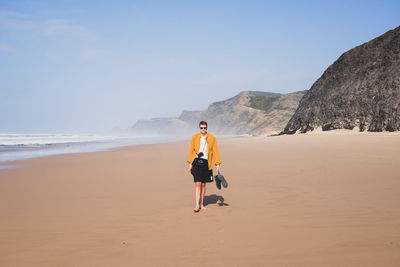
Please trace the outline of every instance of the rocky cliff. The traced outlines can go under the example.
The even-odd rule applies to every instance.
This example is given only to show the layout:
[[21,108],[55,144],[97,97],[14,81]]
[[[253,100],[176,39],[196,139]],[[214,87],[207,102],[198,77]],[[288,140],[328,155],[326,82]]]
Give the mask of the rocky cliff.
[[183,111],[181,115],[177,118],[160,118],[148,120],[139,120],[132,128],[133,132],[144,134],[157,134],[170,133],[175,134],[179,133],[184,134],[192,133],[197,131],[198,123],[202,120],[206,120],[209,125],[209,131],[216,134],[260,134],[283,131],[283,128],[294,113],[300,100],[306,92],[304,91],[296,92],[288,94],[283,94],[254,91],[245,91],[229,99],[222,101],[213,103],[206,109],[202,111]]
[[292,134],[297,132],[304,133],[320,127],[324,130],[341,129],[358,129],[362,131],[400,131],[400,26],[370,41],[354,48],[346,52],[335,61],[312,86],[302,99],[295,113],[286,126],[283,133]]

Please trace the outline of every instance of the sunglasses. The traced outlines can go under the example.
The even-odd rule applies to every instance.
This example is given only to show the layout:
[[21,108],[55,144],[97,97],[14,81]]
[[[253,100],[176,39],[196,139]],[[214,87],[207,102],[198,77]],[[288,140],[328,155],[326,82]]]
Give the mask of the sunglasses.
[[208,128],[206,127],[200,127],[201,130],[206,129]]

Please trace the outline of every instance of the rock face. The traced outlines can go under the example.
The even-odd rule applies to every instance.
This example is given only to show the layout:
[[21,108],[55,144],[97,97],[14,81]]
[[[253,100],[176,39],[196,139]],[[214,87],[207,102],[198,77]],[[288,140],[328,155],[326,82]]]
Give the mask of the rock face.
[[395,29],[387,32],[379,37],[352,49],[346,52],[337,59],[312,86],[301,100],[297,110],[286,126],[282,134],[292,134],[297,132],[304,133],[320,127],[324,130],[341,129],[358,129],[362,131],[400,131],[400,26]]
[[245,91],[229,99],[222,101],[213,103],[206,109],[202,111],[183,111],[181,115],[177,118],[159,118],[155,119],[138,121],[132,128],[133,132],[144,134],[161,134],[165,133],[182,134],[189,134],[198,131],[198,123],[203,120],[207,120],[209,127],[209,132],[217,134],[261,134],[282,131],[283,128],[294,113],[300,100],[306,92],[304,91],[296,92],[288,94],[283,94],[254,91]]

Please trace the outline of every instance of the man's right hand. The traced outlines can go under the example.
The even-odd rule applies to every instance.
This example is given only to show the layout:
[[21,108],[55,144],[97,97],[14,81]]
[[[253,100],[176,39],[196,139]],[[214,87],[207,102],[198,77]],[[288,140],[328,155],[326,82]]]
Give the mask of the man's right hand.
[[189,171],[190,172],[192,168],[192,164],[189,163],[188,169]]

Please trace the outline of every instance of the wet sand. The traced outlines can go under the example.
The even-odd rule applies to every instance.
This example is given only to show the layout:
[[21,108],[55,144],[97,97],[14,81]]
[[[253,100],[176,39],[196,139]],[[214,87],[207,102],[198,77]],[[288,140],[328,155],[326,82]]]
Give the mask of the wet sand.
[[186,163],[189,144],[184,142],[126,147],[114,151],[61,155],[10,163],[21,168],[0,169],[0,266],[311,266],[400,266],[400,134],[381,133],[377,134],[311,134],[271,137],[252,137],[217,139],[222,163],[222,172],[230,184],[227,189],[218,190],[214,184],[208,184],[206,195],[207,209],[194,214],[194,184]]

